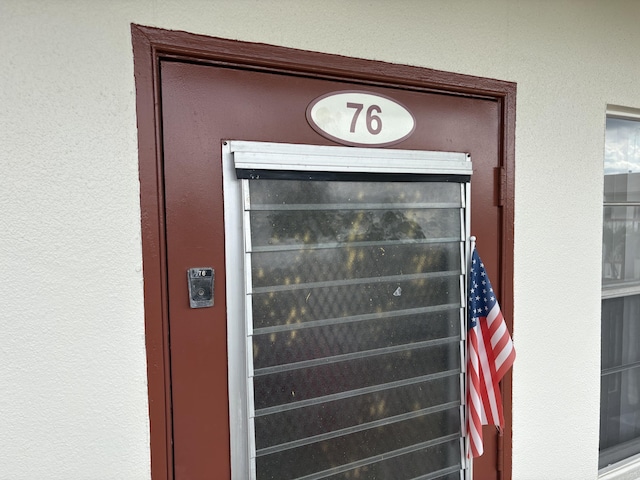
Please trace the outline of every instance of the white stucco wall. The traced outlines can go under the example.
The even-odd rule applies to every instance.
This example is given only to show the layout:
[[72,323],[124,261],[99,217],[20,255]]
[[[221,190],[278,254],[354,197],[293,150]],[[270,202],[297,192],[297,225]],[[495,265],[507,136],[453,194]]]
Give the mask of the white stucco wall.
[[640,2],[583,0],[379,1],[116,0],[109,2],[50,0],[0,0],[0,392],[0,479],[146,479],[150,477],[134,87],[130,23],[421,66],[517,82],[515,297],[515,340],[518,356],[514,369],[513,410],[513,479],[579,480],[597,478],[599,395],[601,217],[605,106],[609,103],[640,108],[640,65],[638,61]]

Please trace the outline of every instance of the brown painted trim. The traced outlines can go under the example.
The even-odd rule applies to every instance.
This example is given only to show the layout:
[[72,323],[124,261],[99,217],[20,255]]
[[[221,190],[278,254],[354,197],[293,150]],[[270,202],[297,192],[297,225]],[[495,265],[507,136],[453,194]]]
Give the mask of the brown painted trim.
[[[515,137],[516,115],[516,84],[512,83],[502,99],[502,120],[503,124],[501,130],[502,135],[501,144],[503,149],[501,153],[503,167],[505,171],[505,183],[503,192],[502,217],[501,262],[500,268],[502,291],[500,292],[501,306],[507,324],[513,335],[514,291],[514,255],[515,183]],[[499,439],[501,446],[501,454],[498,460],[501,465],[500,478],[504,480],[512,480],[512,439],[513,435],[512,424],[512,370],[511,368],[502,380],[502,393],[505,418],[509,419],[507,427]]]
[[164,58],[172,58],[203,63],[238,65],[245,65],[253,69],[297,73],[318,78],[327,78],[361,80],[369,85],[379,82],[383,86],[409,89],[414,86],[419,90],[425,90],[501,98],[515,85],[511,82],[409,66],[307,51],[258,43],[241,42],[177,31],[165,30],[137,25],[132,25],[146,36],[156,52]]
[[158,83],[159,75],[158,58],[151,40],[139,29],[132,25],[132,38],[134,57],[134,72],[136,87],[136,102],[138,137],[140,193],[144,283],[145,330],[147,359],[150,430],[151,472],[153,480],[168,480],[173,478],[170,383],[170,352],[168,344],[168,311],[164,214],[164,200],[162,176],[162,157]]
[[[422,68],[299,50],[262,44],[235,41],[136,25],[131,26],[136,90],[144,276],[145,316],[151,444],[151,471],[153,480],[173,479],[170,376],[169,363],[164,212],[159,84],[159,63],[161,59],[208,64],[238,66],[253,70],[274,71],[317,78],[336,79],[410,90],[489,98],[498,101],[502,110],[501,151],[502,166],[506,173],[505,189],[501,194],[503,198],[501,252],[501,305],[509,327],[513,328],[513,274],[515,163],[515,120],[516,84],[509,82]],[[511,424],[508,420],[502,450],[502,480],[510,480],[512,463]],[[512,413],[512,378],[509,372],[502,384],[505,415],[510,420]]]

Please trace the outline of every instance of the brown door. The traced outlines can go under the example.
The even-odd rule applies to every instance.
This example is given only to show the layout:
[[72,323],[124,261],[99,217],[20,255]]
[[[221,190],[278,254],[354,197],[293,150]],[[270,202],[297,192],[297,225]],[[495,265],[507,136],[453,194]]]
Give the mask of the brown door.
[[[158,199],[164,202],[164,225],[159,221],[158,241],[166,245],[166,291],[167,318],[165,360],[168,369],[165,379],[169,443],[167,476],[182,480],[230,478],[229,408],[227,379],[228,369],[227,355],[225,269],[238,267],[225,264],[225,233],[221,162],[222,143],[227,139],[318,145],[337,145],[312,129],[305,118],[306,107],[315,99],[330,92],[344,90],[362,90],[390,97],[406,106],[416,118],[416,128],[411,136],[393,147],[400,149],[469,152],[473,161],[472,192],[472,234],[478,237],[480,251],[496,289],[501,292],[503,217],[499,191],[499,168],[504,162],[503,128],[504,106],[498,98],[439,92],[413,86],[386,86],[380,81],[328,79],[326,75],[253,68],[244,65],[200,64],[167,58],[158,60],[160,113],[156,131],[161,132],[161,160],[158,178],[151,180],[142,178],[143,224],[145,212],[145,183],[157,182]],[[215,268],[214,307],[193,309],[189,305],[186,271],[190,268],[207,266]],[[485,429],[485,455],[475,462],[475,479],[498,479],[498,438],[493,429]],[[145,264],[145,282],[164,284],[162,279],[148,278]],[[152,406],[152,446],[154,442],[153,393],[149,393]],[[161,357],[149,352],[150,363]],[[147,306],[161,299],[150,299],[147,292]],[[506,413],[510,424],[510,407]],[[153,322],[148,313],[147,324]]]

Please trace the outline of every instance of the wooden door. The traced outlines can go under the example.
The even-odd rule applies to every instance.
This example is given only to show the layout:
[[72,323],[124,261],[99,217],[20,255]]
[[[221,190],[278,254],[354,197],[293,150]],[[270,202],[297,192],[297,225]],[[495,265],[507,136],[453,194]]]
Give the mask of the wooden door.
[[[317,145],[337,145],[311,128],[304,115],[308,105],[316,98],[334,91],[361,90],[393,98],[407,107],[417,119],[414,133],[393,148],[403,149],[469,152],[473,160],[472,193],[472,234],[478,236],[478,247],[497,291],[502,292],[501,304],[509,317],[511,284],[510,272],[511,242],[510,207],[511,171],[506,169],[509,149],[505,127],[512,119],[506,106],[504,93],[484,91],[482,96],[467,86],[444,91],[427,84],[428,71],[410,68],[398,76],[395,66],[356,60],[351,66],[341,58],[211,39],[211,48],[224,44],[223,61],[206,51],[207,40],[186,35],[175,42],[193,46],[186,58],[154,48],[155,64],[137,59],[136,70],[152,67],[146,78],[138,78],[138,107],[141,141],[141,173],[145,267],[145,293],[148,348],[152,438],[152,471],[155,478],[195,479],[230,478],[229,408],[227,380],[228,370],[237,367],[227,362],[225,271],[237,265],[225,265],[225,232],[221,161],[222,143],[227,139]],[[500,454],[498,438],[493,429],[485,429],[485,455],[475,462],[475,479],[510,478],[510,440]],[[208,266],[215,268],[214,307],[193,309],[189,305],[186,273],[189,268]],[[153,29],[134,29],[138,55],[164,33]],[[155,84],[156,109],[145,103],[140,86]],[[271,58],[257,62],[248,61],[244,52],[266,48]],[[510,438],[510,383],[506,394],[507,438]],[[159,138],[155,143],[145,136],[145,123]],[[488,82],[513,95],[512,85]],[[301,55],[295,70],[286,54]],[[194,45],[203,52],[203,61],[195,61]],[[504,477],[499,476],[500,467],[509,473]],[[325,64],[313,68],[314,59]],[[402,79],[411,71],[412,78]],[[386,81],[382,72],[389,71]]]

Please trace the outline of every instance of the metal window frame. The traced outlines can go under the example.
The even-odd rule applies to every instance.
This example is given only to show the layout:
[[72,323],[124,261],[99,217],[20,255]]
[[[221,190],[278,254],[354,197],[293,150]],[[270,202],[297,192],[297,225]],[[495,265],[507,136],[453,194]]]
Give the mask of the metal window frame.
[[234,165],[237,170],[277,170],[373,173],[394,173],[452,175],[471,176],[472,168],[469,154],[456,152],[426,151],[344,147],[244,141],[228,141],[223,144],[234,157]]
[[[602,285],[601,290],[601,300],[605,300],[617,298],[624,298],[640,294],[640,282],[631,282],[627,283],[621,282],[610,285]],[[640,109],[616,105],[607,105],[606,109],[605,120],[609,118],[615,118],[640,122]],[[628,457],[615,463],[599,469],[599,475],[602,476],[612,472],[620,468],[634,468],[640,466],[640,454],[636,454]],[[599,463],[604,455],[605,458],[613,452],[617,452],[626,448],[630,442],[627,442],[622,444],[610,447],[604,451],[599,450],[599,458]],[[638,202],[605,202],[603,198],[603,208],[610,206],[639,206]],[[600,420],[602,417],[602,410],[599,413]],[[601,370],[600,376],[602,377],[603,371]],[[604,157],[603,159],[603,168],[604,166]]]
[[252,355],[249,318],[251,296],[246,294],[250,289],[250,275],[246,273],[249,257],[250,234],[248,212],[244,207],[249,205],[248,180],[239,178],[239,171],[277,171],[356,173],[456,176],[461,177],[461,232],[464,237],[461,270],[463,274],[461,278],[461,369],[460,377],[461,399],[460,415],[461,421],[461,479],[472,479],[472,462],[465,457],[466,359],[466,301],[467,267],[470,250],[470,178],[473,170],[469,153],[308,145],[233,140],[222,143],[223,196],[224,200],[227,316],[227,336],[228,362],[230,366],[228,375],[231,464],[232,479],[245,480],[248,472],[250,479],[256,479],[255,462],[251,457],[255,450],[254,426],[249,414],[253,409]]

